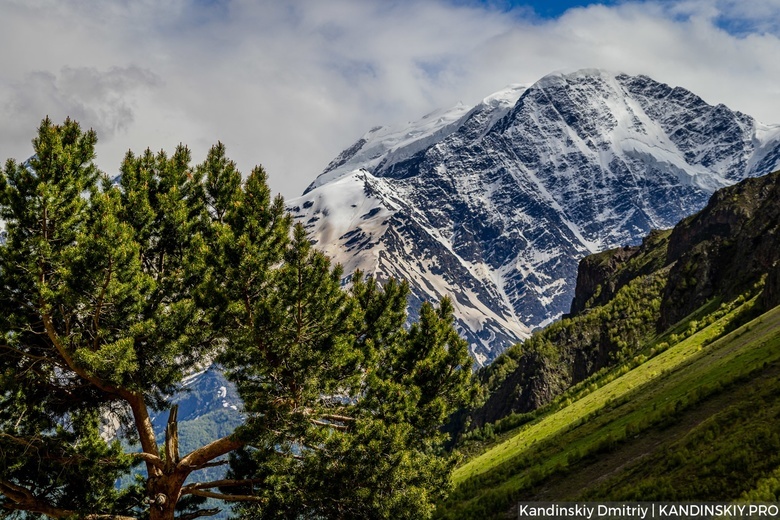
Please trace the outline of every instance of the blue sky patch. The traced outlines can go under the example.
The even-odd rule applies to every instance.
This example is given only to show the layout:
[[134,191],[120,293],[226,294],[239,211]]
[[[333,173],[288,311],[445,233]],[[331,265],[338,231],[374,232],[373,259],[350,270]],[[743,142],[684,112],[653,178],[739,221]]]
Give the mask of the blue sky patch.
[[558,17],[571,8],[588,6],[593,4],[612,5],[619,3],[619,0],[587,1],[583,0],[477,0],[476,3],[486,5],[506,11],[514,10],[523,11],[534,14],[538,17],[546,19],[552,19]]

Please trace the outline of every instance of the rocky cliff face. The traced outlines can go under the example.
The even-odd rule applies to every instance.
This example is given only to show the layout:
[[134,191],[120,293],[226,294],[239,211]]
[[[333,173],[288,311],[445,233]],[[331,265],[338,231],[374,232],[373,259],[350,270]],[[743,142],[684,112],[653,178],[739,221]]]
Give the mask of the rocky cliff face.
[[402,129],[375,128],[336,158],[300,198],[288,202],[295,218],[307,227],[315,243],[350,272],[359,268],[383,278],[393,276],[409,279],[414,295],[412,305],[449,294],[454,299],[460,329],[469,340],[475,360],[484,364],[502,350],[571,309],[579,258],[623,244],[636,244],[652,229],[667,228],[703,206],[715,190],[747,177],[769,173],[780,161],[780,127],[769,127],[722,105],[712,106],[685,89],[664,85],[646,77],[587,70],[571,74],[553,74],[529,86],[514,86],[491,96],[472,109],[462,106],[432,114]]
[[767,278],[761,301],[764,308],[772,308],[780,304],[780,263],[776,263],[774,267],[770,271]]
[[618,282],[613,276],[624,263],[640,250],[638,246],[627,246],[607,251],[601,254],[596,254],[585,257],[579,262],[575,294],[570,313],[575,314],[583,311],[588,305],[592,305],[607,301],[615,294]]
[[667,262],[671,267],[668,286],[664,293],[664,304],[660,326],[671,325],[698,307],[704,301],[713,297],[732,298],[744,292],[753,284],[768,280],[767,305],[773,301],[774,277],[780,254],[780,172],[762,177],[748,179],[732,187],[716,192],[703,210],[675,227],[670,237]]

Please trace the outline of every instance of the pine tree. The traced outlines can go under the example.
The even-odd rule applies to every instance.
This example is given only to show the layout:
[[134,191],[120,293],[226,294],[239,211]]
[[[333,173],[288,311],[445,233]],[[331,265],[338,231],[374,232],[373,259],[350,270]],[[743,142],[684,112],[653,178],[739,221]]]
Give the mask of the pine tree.
[[[470,398],[470,365],[465,344],[453,329],[451,304],[423,307],[420,321],[405,330],[407,286],[391,281],[382,286],[357,274],[349,290],[342,288],[342,271],[312,247],[301,225],[293,227],[280,196],[272,199],[264,170],[258,166],[244,181],[220,142],[194,169],[187,148],[180,145],[173,154],[146,152],[126,155],[118,182],[112,182],[94,166],[96,135],[68,119],[61,126],[44,119],[33,142],[35,155],[23,164],[9,159],[0,177],[0,215],[8,232],[0,254],[0,506],[11,512],[41,513],[50,517],[188,519],[215,514],[214,509],[199,509],[207,497],[242,503],[249,518],[314,516],[398,518],[427,516],[446,486],[452,461],[443,453],[440,426],[450,412]],[[235,432],[185,454],[179,453],[176,408],[170,404],[187,374],[219,359],[244,400],[246,423]],[[224,455],[231,456],[229,477],[215,482],[186,483],[189,475],[224,462]],[[140,463],[146,470],[138,483],[121,489],[114,484]],[[169,411],[164,440],[156,437],[150,415]]]

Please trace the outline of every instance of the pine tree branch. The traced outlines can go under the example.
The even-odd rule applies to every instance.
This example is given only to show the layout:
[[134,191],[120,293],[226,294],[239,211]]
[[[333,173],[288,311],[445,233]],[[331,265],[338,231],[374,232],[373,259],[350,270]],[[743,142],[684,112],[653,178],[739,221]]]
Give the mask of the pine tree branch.
[[70,370],[102,391],[108,393],[124,397],[130,392],[109,384],[103,381],[99,378],[90,374],[85,370],[77,365],[75,361],[60,340],[57,332],[55,329],[51,315],[47,313],[41,313],[41,317],[48,337],[59,354]]
[[[125,398],[128,402],[132,410],[136,428],[142,448],[145,453],[159,457],[159,452],[157,446],[156,438],[151,420],[149,416],[147,407],[142,395],[134,393],[126,392],[127,396]],[[147,470],[150,476],[161,476],[162,470],[147,460]]]
[[163,469],[164,465],[162,459],[158,456],[149,453],[143,452],[136,452],[129,455],[148,463],[152,464],[158,468]]
[[229,502],[247,502],[262,503],[267,501],[263,498],[251,495],[239,495],[218,493],[204,490],[191,489],[186,492],[182,491],[182,495],[186,494],[208,498],[213,498]]
[[[21,437],[15,436],[5,432],[0,432],[0,437],[6,438],[17,444],[24,446],[28,448],[32,448],[36,444],[43,445],[43,440],[40,436],[26,437]],[[18,422],[16,426],[18,427]]]
[[229,464],[229,460],[225,459],[225,460],[210,462],[205,463],[197,467],[192,470],[193,471],[209,468],[213,467],[217,467]]
[[179,467],[189,469],[192,471],[202,468],[204,464],[208,463],[221,456],[229,453],[243,447],[246,443],[238,439],[233,435],[229,435],[208,444],[191,452],[180,460]]
[[50,357],[46,356],[33,355],[28,352],[23,351],[6,344],[2,344],[4,345],[0,345],[0,349],[8,350],[16,354],[23,359],[29,359],[33,360],[38,361],[52,362],[53,361]]
[[110,515],[92,514],[84,516],[84,520],[137,520],[139,519],[133,516],[117,515]]
[[138,520],[137,517],[127,516],[123,515],[103,514],[91,514],[83,517],[84,520]]
[[31,492],[25,488],[16,485],[10,482],[4,480],[0,480],[0,493],[1,493],[11,500],[17,503],[26,500],[34,498]]
[[99,327],[100,317],[106,292],[111,281],[113,270],[113,256],[109,255],[109,264],[105,281],[101,288],[101,289],[96,306],[93,319],[95,338],[94,336],[93,348],[97,351],[99,340]]
[[[116,463],[116,459],[111,457],[97,458],[91,458],[84,455],[76,454],[69,456],[65,456],[59,455],[48,450],[43,450],[37,449],[38,455],[43,459],[56,461],[65,464],[70,464],[88,461],[111,465]],[[40,436],[22,437],[15,436],[4,432],[0,432],[0,437],[9,440],[14,443],[23,446],[27,449],[36,449],[36,446],[41,447],[45,446],[44,438]],[[162,462],[159,457],[150,454],[142,453],[133,453],[131,456],[154,464],[159,467],[162,467]]]
[[[59,338],[50,315],[44,311],[41,315],[47,335],[57,351],[70,369],[80,377],[104,392],[118,396],[127,401],[132,410],[137,431],[144,452],[154,455],[158,454],[156,439],[150,417],[142,394],[123,389],[106,383],[99,378],[89,373],[77,365]],[[150,476],[159,476],[160,470],[154,465],[147,461],[147,469]]]
[[322,414],[317,410],[313,408],[303,408],[303,413],[308,416],[315,415],[320,419],[329,421],[344,422],[353,422],[357,420],[357,418],[349,416],[339,414],[329,413]]
[[[30,490],[5,480],[0,480],[0,494],[4,495],[10,502],[6,502],[3,507],[9,510],[16,511],[24,511],[28,513],[40,513],[56,519],[71,517],[75,517],[78,513],[74,511],[55,507],[46,501],[35,496]],[[105,514],[92,514],[82,517],[86,520],[138,520],[134,517]]]

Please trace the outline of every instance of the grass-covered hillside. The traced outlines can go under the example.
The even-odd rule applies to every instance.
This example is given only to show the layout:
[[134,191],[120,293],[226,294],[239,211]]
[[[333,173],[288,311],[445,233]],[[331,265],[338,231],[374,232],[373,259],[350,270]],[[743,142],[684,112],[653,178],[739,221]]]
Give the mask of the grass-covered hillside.
[[456,447],[463,460],[452,478],[456,489],[438,509],[439,518],[514,517],[513,506],[519,501],[577,500],[724,500],[744,498],[776,500],[780,491],[780,384],[780,316],[778,282],[780,250],[780,173],[744,182],[715,194],[707,207],[669,231],[652,233],[640,247],[613,250],[583,260],[572,314],[509,351],[481,373],[484,401],[463,422]]
[[591,379],[587,386],[574,388],[533,420],[496,438],[456,470],[453,479],[457,489],[439,510],[440,518],[503,517],[517,501],[562,500],[725,500],[748,496],[775,501],[780,490],[780,400],[780,308],[776,308],[729,333],[723,332],[756,304],[754,300],[743,303],[712,324],[649,359],[631,369],[628,363]]

